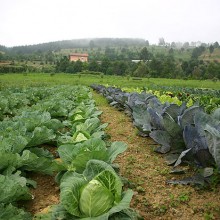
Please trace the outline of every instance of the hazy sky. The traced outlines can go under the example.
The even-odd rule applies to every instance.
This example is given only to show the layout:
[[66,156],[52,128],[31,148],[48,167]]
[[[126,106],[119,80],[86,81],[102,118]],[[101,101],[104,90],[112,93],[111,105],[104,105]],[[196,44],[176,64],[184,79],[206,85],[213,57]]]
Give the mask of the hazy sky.
[[34,44],[60,40],[66,40],[84,38],[99,38],[103,37],[126,38],[142,38],[147,40],[151,43],[158,43],[158,38],[163,37],[166,42],[179,41],[183,42],[200,41],[208,43],[218,41],[220,44],[220,0],[0,0],[0,45],[10,46]]

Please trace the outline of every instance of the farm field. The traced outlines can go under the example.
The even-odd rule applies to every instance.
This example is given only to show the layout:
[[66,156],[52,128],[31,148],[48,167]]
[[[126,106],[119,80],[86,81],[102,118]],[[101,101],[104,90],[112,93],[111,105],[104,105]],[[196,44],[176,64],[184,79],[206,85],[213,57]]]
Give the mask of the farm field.
[[15,86],[19,85],[23,86],[28,85],[34,85],[38,86],[42,85],[71,84],[78,84],[85,85],[89,86],[94,83],[99,84],[106,84],[113,85],[121,87],[134,87],[132,88],[141,87],[146,87],[159,86],[176,87],[205,88],[219,90],[220,88],[220,81],[214,82],[211,80],[191,80],[171,79],[153,78],[147,79],[149,78],[143,78],[140,80],[136,80],[129,77],[123,76],[125,77],[117,76],[109,76],[85,74],[53,74],[55,75],[37,73],[33,74],[29,73],[30,74],[4,74],[0,75],[0,86]]
[[[66,200],[67,192],[72,189],[67,183],[75,178],[83,182],[78,175],[70,174],[74,170],[80,173],[87,169],[85,176],[89,180],[92,176],[86,176],[92,170],[85,166],[85,159],[101,159],[111,165],[113,161],[119,165],[119,174],[108,167],[109,175],[118,180],[116,175],[121,175],[124,183],[123,192],[131,188],[134,194],[132,198],[130,207],[139,212],[144,219],[220,219],[220,198],[219,177],[217,173],[211,181],[211,187],[202,188],[197,186],[167,184],[169,180],[173,181],[195,174],[195,169],[190,166],[184,166],[186,174],[171,174],[172,167],[167,165],[164,156],[153,152],[159,145],[149,137],[142,137],[138,135],[138,129],[133,126],[132,119],[108,104],[105,98],[95,92],[90,93],[88,89],[81,89],[81,85],[90,86],[92,83],[117,86],[139,92],[147,88],[154,88],[161,91],[164,85],[168,88],[180,86],[194,88],[209,88],[218,92],[220,86],[219,82],[205,81],[154,79],[136,79],[111,76],[79,75],[56,74],[52,76],[44,74],[12,74],[8,75],[0,75],[0,87],[3,92],[9,88],[12,92],[12,100],[8,99],[9,106],[5,98],[10,92],[3,93],[0,103],[5,112],[1,113],[2,126],[7,126],[6,132],[1,130],[6,144],[13,132],[11,126],[18,122],[16,126],[24,124],[30,126],[28,133],[23,129],[19,134],[20,141],[25,145],[24,149],[18,144],[19,150],[13,149],[12,153],[22,158],[26,157],[26,164],[12,165],[6,169],[5,164],[1,165],[1,174],[6,175],[14,173],[13,169],[15,168],[18,176],[26,172],[29,186],[35,186],[34,179],[38,184],[37,188],[31,187],[30,193],[26,192],[18,198],[30,199],[30,194],[34,195],[34,199],[18,202],[18,207],[23,207],[33,215],[38,214],[34,219],[51,219],[62,211],[61,219],[79,219],[71,216],[76,212],[69,206],[71,200]],[[87,155],[77,157],[74,152],[70,161],[68,154],[71,156],[70,145],[88,150],[92,138],[97,139],[98,145],[104,145],[103,149],[112,149],[117,146],[120,151],[110,154],[113,158],[108,159],[101,152],[99,156]],[[31,155],[36,159],[33,154],[45,156],[44,163],[38,167],[36,163],[31,164],[26,155]],[[37,130],[29,125],[28,119],[36,118],[42,125],[42,130]],[[129,212],[121,212],[129,219],[138,219],[134,210]],[[215,104],[209,111],[213,111],[219,107],[217,98]],[[22,113],[24,105],[28,105],[29,113]],[[86,98],[81,107],[77,108],[77,105]],[[131,198],[131,191],[127,191],[127,198]],[[45,151],[41,151],[37,146],[45,147]],[[47,132],[47,137],[37,136]],[[108,219],[108,215],[104,215],[100,219]],[[86,212],[86,207],[81,207],[81,211]],[[105,136],[106,146],[101,138]],[[93,160],[90,166],[97,166]],[[84,109],[88,109],[88,113],[82,113]],[[45,169],[45,164],[52,169]],[[5,119],[10,125],[4,124]],[[57,172],[60,173],[54,181]],[[100,179],[94,174],[93,178]],[[129,201],[125,206],[129,208]],[[28,140],[27,144],[22,137]],[[48,97],[53,97],[52,102]],[[77,161],[83,161],[80,165]],[[54,204],[54,208],[48,208]],[[51,178],[46,176],[52,174]],[[114,219],[112,214],[110,219]],[[134,217],[129,218],[129,214]],[[176,95],[175,91],[171,93]],[[98,165],[107,167],[106,165]],[[93,100],[96,102],[96,107]]]

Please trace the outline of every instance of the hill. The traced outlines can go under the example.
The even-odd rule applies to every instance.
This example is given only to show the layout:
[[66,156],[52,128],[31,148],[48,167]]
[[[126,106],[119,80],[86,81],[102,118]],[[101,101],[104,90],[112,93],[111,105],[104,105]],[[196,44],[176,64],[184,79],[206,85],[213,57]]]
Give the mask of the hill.
[[199,58],[200,59],[206,61],[215,61],[220,62],[220,48],[215,48],[213,52],[211,54],[208,47],[207,49],[206,47],[206,49]]
[[28,54],[36,52],[38,52],[55,51],[55,52],[59,51],[63,49],[67,49],[86,48],[92,48],[97,47],[101,48],[110,47],[119,47],[140,46],[145,46],[147,42],[143,39],[129,38],[92,38],[90,39],[81,39],[67,40],[51,42],[33,45],[19,46],[9,48],[2,46],[0,46],[0,51],[9,52],[15,54]]

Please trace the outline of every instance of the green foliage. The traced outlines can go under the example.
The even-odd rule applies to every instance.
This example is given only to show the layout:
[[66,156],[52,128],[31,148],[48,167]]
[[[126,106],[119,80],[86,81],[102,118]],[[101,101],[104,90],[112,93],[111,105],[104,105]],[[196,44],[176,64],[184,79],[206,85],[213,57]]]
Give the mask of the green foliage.
[[122,183],[120,179],[114,171],[112,167],[101,161],[92,160],[88,162],[85,170],[82,175],[75,173],[69,173],[64,176],[61,180],[61,205],[63,205],[67,212],[74,216],[82,218],[99,219],[109,219],[110,216],[117,216],[119,212],[129,208],[129,204],[133,193],[130,190],[122,194]]
[[102,139],[98,138],[91,138],[87,140],[84,140],[84,142],[76,144],[67,144],[61,145],[58,149],[58,151],[59,155],[67,170],[72,170],[81,173],[83,172],[86,166],[87,162],[91,159],[96,159],[104,161],[110,164],[114,161],[118,154],[119,154],[125,151],[127,147],[125,143],[119,142],[114,142],[110,145],[112,146],[107,147],[105,142]]
[[32,218],[31,214],[26,212],[23,210],[16,207],[11,204],[8,204],[8,205],[0,203],[0,219],[4,220],[8,219],[13,220],[31,220]]

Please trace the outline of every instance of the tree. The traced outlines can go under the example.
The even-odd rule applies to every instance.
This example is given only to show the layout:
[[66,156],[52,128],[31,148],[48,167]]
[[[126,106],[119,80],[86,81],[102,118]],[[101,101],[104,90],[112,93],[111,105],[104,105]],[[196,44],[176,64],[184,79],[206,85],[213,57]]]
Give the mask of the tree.
[[82,72],[83,68],[83,63],[79,60],[78,59],[75,63],[74,67],[74,71],[75,73],[80,72]]
[[173,55],[174,51],[175,50],[171,47],[168,52],[170,55]]
[[143,47],[140,53],[140,59],[144,61],[150,60],[149,59],[149,54],[150,56],[149,52],[145,46],[144,49]]
[[113,68],[114,74],[119,75],[125,75],[126,70],[128,67],[126,62],[122,61],[115,61],[113,64]]
[[216,41],[213,46],[215,47],[213,48],[219,48],[219,43]]
[[213,53],[215,48],[214,47],[212,44],[209,46],[209,51],[211,55]]
[[163,69],[163,65],[161,60],[157,58],[153,58],[149,65],[150,69],[150,75],[153,77],[160,77]]
[[93,49],[95,46],[95,44],[93,40],[91,40],[90,39],[89,46],[93,51]]
[[191,57],[193,59],[198,59],[199,56],[204,52],[206,48],[203,46],[198,46],[200,47],[195,47],[193,50]]
[[57,62],[56,67],[56,71],[59,72],[66,72],[67,68],[69,65],[70,64],[69,60],[65,55],[61,60]]
[[145,43],[147,47],[150,45],[148,40],[146,40]]
[[0,60],[3,60],[3,55],[0,51]]
[[187,49],[187,47],[188,49],[190,45],[189,42],[185,42],[183,45],[183,48]]
[[159,42],[158,45],[161,46],[165,46],[165,42],[164,38],[159,38]]
[[138,77],[143,77],[148,76],[146,75],[150,72],[149,71],[147,67],[143,62],[140,62],[137,68],[133,73],[132,75]]
[[91,61],[88,66],[88,70],[93,71],[99,71],[100,67],[98,63],[95,61]]
[[171,48],[176,48],[176,43],[174,42],[171,43]]
[[101,63],[101,69],[100,67],[101,71],[102,72],[106,74],[108,67],[110,67],[110,62],[108,58],[104,58]]
[[116,58],[116,53],[114,48],[112,48],[106,47],[105,50],[105,56],[109,58],[111,60],[115,60]]

